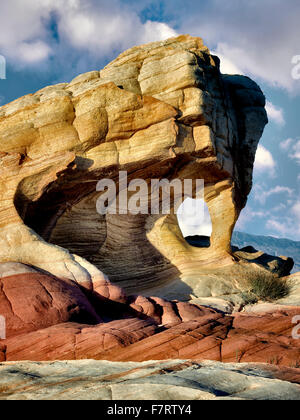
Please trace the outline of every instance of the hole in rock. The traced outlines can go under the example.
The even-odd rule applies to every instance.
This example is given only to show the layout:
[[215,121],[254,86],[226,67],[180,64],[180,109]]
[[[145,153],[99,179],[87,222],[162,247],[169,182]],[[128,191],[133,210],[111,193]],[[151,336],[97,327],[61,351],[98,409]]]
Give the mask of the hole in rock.
[[210,247],[210,238],[212,231],[212,223],[208,207],[204,200],[200,199],[196,200],[196,199],[187,198],[181,205],[178,210],[177,214],[178,222],[179,226],[184,237],[189,244],[193,246],[202,248],[206,248]]
[[32,229],[46,241],[66,249],[73,253],[89,260],[91,255],[97,253],[99,249],[104,242],[106,237],[106,227],[105,218],[97,213],[96,208],[96,204],[97,196],[95,192],[96,188],[96,183],[82,177],[80,182],[65,184],[59,179],[49,185],[42,195],[37,199],[28,194],[29,188],[27,187],[33,184],[30,178],[21,183],[15,197],[15,206],[20,216],[26,225]]

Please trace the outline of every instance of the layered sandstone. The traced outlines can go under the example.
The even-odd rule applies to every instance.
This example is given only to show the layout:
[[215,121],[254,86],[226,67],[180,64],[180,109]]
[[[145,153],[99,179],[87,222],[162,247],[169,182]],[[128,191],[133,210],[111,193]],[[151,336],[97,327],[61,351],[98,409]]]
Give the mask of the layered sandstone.
[[[94,359],[124,362],[141,362],[151,360],[180,359],[201,360],[214,360],[222,362],[257,362],[296,368],[300,368],[300,342],[294,335],[294,317],[300,315],[299,307],[287,307],[277,308],[275,312],[254,313],[236,313],[229,315],[211,308],[186,302],[170,301],[155,297],[129,296],[122,292],[122,302],[116,293],[107,294],[112,286],[108,283],[96,292],[92,292],[78,286],[75,282],[59,279],[21,265],[1,264],[0,270],[3,274],[0,280],[0,310],[6,321],[6,340],[0,340],[0,361],[7,362],[24,360],[41,361]],[[18,271],[18,274],[8,275],[10,270]]]
[[[258,86],[247,77],[221,75],[219,68],[219,59],[211,54],[200,38],[181,36],[164,41],[133,48],[125,52],[102,70],[80,75],[70,83],[47,87],[31,95],[27,95],[0,109],[0,261],[21,263],[36,267],[61,279],[75,281],[91,291],[102,290],[109,279],[130,292],[181,298],[224,295],[238,290],[239,279],[252,270],[263,270],[263,265],[249,260],[247,255],[233,256],[230,244],[232,231],[251,188],[253,164],[257,145],[267,121],[264,96]],[[128,181],[138,178],[148,181],[154,178],[205,179],[205,199],[209,209],[213,226],[210,248],[197,249],[191,246],[184,240],[175,215],[99,215],[96,210],[96,183],[103,178],[118,179],[119,170],[128,171]]]
[[[99,361],[64,362],[46,363],[18,363],[0,364],[0,400],[129,400],[150,400],[155,401],[168,400],[173,404],[182,401],[181,406],[189,406],[183,401],[203,400],[300,400],[299,372],[294,369],[283,370],[279,368],[265,365],[247,364],[234,364],[226,365],[218,363],[194,361],[178,360],[172,361],[137,363],[115,363]],[[107,408],[115,406],[111,402]],[[82,372],[86,372],[87,376],[83,377]],[[148,410],[151,411],[150,401]]]

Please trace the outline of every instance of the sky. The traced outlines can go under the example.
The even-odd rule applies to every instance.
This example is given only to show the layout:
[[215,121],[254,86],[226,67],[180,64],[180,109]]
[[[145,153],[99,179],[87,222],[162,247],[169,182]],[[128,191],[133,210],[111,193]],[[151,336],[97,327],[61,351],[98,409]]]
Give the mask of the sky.
[[[237,229],[248,233],[288,238],[300,241],[300,123],[299,119],[300,97],[300,0],[95,0],[0,0],[0,56],[0,106],[24,95],[34,92],[47,85],[69,81],[80,73],[100,69],[124,50],[138,44],[164,39],[183,33],[201,37],[212,52],[220,57],[222,73],[247,75],[258,82],[266,96],[269,121],[259,145],[256,158],[252,190],[246,207],[243,211],[237,224]],[[189,234],[203,233],[203,228],[196,220],[188,219],[185,227]],[[6,62],[6,80],[2,78],[4,58]],[[210,229],[206,221],[204,230]]]

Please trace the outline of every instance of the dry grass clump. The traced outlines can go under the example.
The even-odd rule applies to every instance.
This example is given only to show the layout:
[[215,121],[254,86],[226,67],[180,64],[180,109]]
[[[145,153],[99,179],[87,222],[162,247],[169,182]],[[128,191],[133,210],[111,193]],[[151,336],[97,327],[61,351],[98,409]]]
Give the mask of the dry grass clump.
[[287,280],[278,277],[270,273],[257,273],[246,280],[248,289],[243,295],[244,300],[249,304],[254,304],[260,301],[269,302],[273,302],[283,298],[290,294],[290,287]]

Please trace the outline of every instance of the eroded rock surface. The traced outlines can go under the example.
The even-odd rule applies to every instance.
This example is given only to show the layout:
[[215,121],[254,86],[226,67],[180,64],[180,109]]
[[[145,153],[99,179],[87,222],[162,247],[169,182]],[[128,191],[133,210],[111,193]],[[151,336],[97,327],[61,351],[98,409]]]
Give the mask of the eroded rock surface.
[[[219,68],[219,59],[211,54],[200,38],[182,36],[165,41],[136,47],[125,52],[102,70],[80,75],[70,83],[47,87],[31,95],[26,96],[0,108],[0,262],[16,262],[32,265],[63,279],[73,280],[90,290],[96,290],[109,279],[131,293],[159,294],[159,288],[165,286],[180,298],[223,295],[236,290],[239,277],[251,269],[264,269],[254,262],[248,263],[247,257],[233,258],[230,245],[232,231],[251,188],[253,164],[257,145],[267,121],[264,96],[258,86],[247,77],[221,75]],[[210,248],[195,249],[184,240],[175,215],[99,215],[96,210],[96,202],[99,195],[96,191],[96,182],[106,177],[117,181],[120,170],[128,172],[128,181],[138,178],[149,182],[152,178],[205,179],[204,195],[212,218],[213,230]]]
[[[155,297],[127,296],[123,291],[121,303],[118,295],[107,298],[105,294],[109,288],[109,283],[104,290],[104,295],[81,288],[75,282],[59,279],[24,267],[25,274],[20,273],[22,265],[18,264],[19,275],[0,278],[0,301],[2,313],[6,320],[6,340],[0,340],[0,361],[18,361],[23,360],[42,361],[94,359],[99,360],[144,362],[148,360],[187,359],[215,360],[222,362],[257,362],[290,367],[300,367],[300,341],[293,336],[294,325],[293,320],[300,312],[298,307],[279,307],[271,313],[234,313],[230,315],[212,308],[186,302],[170,301]],[[4,267],[11,269],[11,265],[0,265],[0,271],[4,272]]]
[[[300,381],[299,370],[293,369],[283,370],[277,367],[251,364],[231,364],[225,365],[220,363],[179,360],[173,361],[137,363],[115,363],[100,361],[63,362],[47,363],[0,363],[0,400],[153,400],[157,401],[164,400],[178,401],[187,400],[300,400]],[[86,376],[81,376],[84,371]]]
[[[27,267],[23,265],[23,273],[13,275],[0,278],[0,313],[6,320],[6,336],[9,337],[41,329],[49,326],[79,319],[83,322],[98,324],[101,320],[84,294],[76,284],[68,280],[63,281]],[[18,264],[8,264],[4,265],[13,269],[18,269]],[[0,268],[4,269],[3,264]]]

